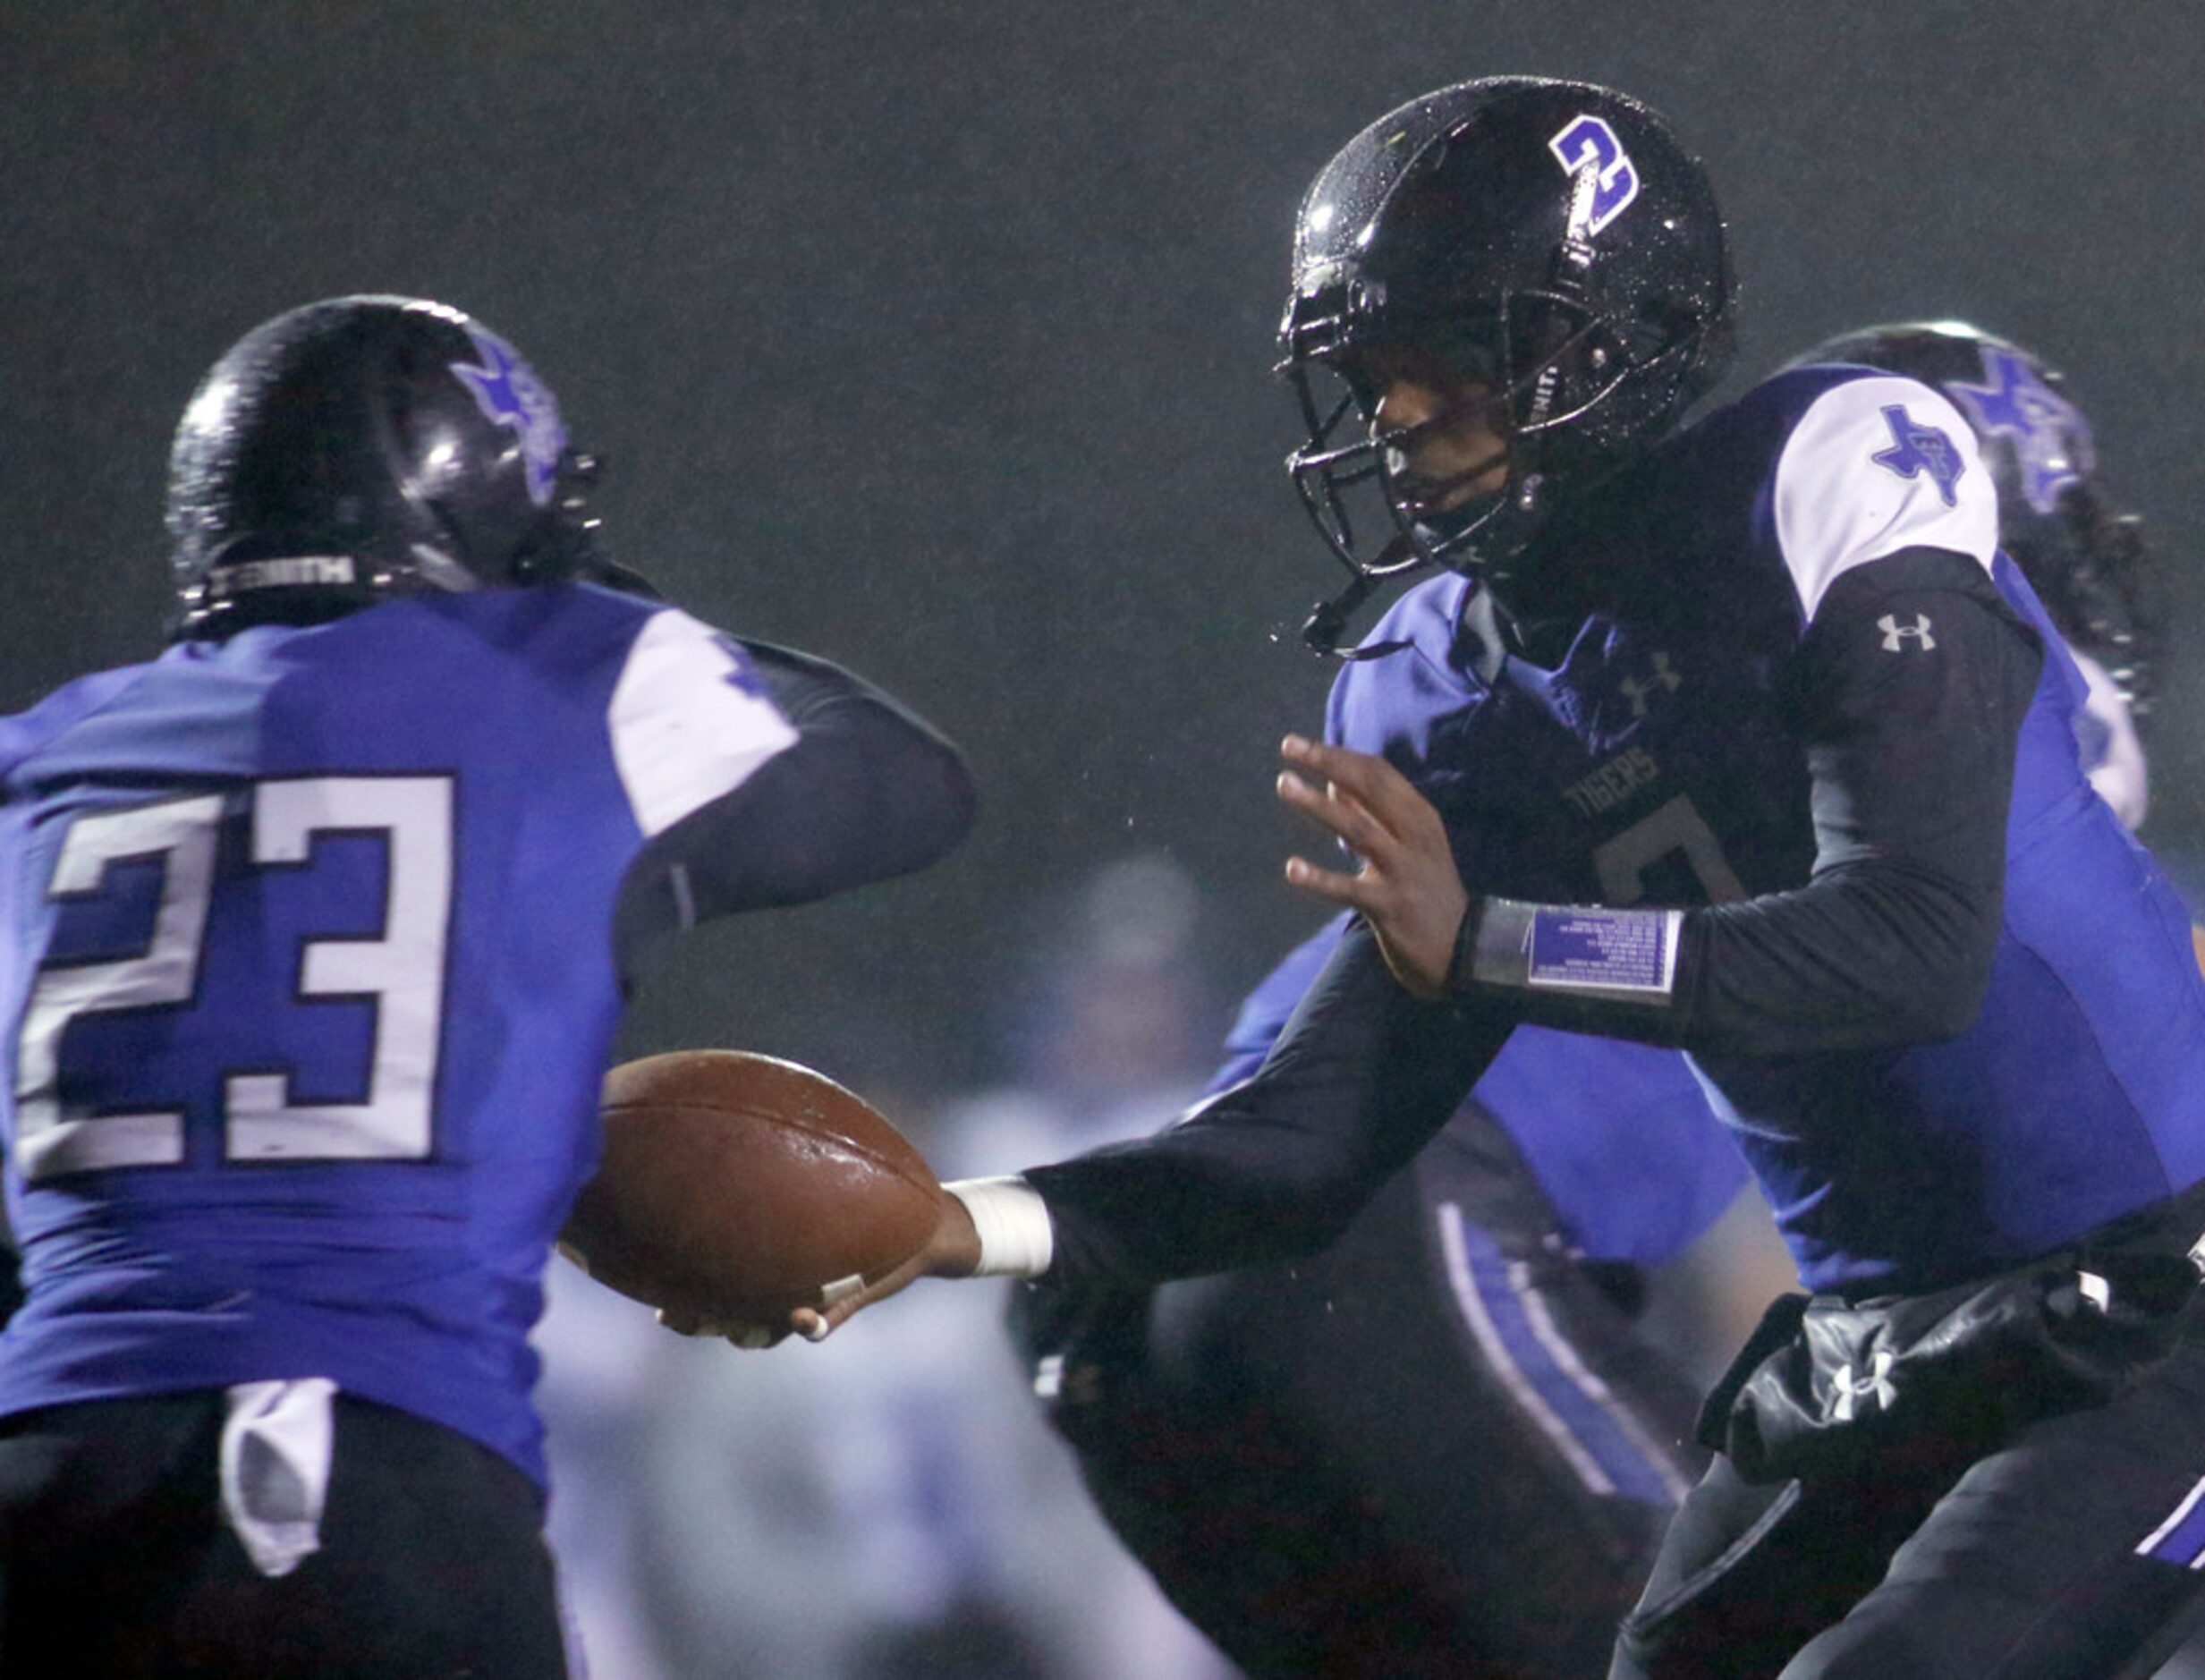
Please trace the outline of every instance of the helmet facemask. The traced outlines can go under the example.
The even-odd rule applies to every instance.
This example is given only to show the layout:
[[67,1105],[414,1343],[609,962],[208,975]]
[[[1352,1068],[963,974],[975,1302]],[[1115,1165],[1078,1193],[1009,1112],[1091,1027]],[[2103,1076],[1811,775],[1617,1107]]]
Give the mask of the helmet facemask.
[[[1613,470],[1648,428],[1644,412],[1669,413],[1683,405],[1683,383],[1703,350],[1700,327],[1667,338],[1658,325],[1603,315],[1586,299],[1558,288],[1504,293],[1482,333],[1442,318],[1340,333],[1337,350],[1279,367],[1296,395],[1308,437],[1286,463],[1304,510],[1334,556],[1353,576],[1346,592],[1313,612],[1304,636],[1319,653],[1335,653],[1347,616],[1380,584],[1426,568],[1444,567],[1475,574],[1497,575],[1529,545],[1543,519],[1551,480],[1583,485]],[[1478,386],[1491,392],[1506,451],[1422,483],[1409,470],[1417,435],[1454,417],[1454,409],[1412,428],[1378,429],[1378,391],[1360,369],[1387,355],[1365,344],[1398,344],[1428,367],[1444,392]],[[1505,460],[1504,481],[1447,506],[1452,493]]]

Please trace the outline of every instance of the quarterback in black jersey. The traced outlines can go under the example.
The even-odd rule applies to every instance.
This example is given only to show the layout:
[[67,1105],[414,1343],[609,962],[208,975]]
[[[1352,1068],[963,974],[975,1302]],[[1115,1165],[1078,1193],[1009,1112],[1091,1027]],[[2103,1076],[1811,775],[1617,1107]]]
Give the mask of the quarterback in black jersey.
[[[1052,1421],[1073,1451],[1098,1507],[1182,1610],[1252,1676],[1591,1673],[1598,1670],[1678,1498],[1695,1404],[1684,1378],[1634,1324],[1647,1267],[1673,1258],[1715,1220],[1744,1170],[1681,1056],[1649,1046],[1522,1029],[1454,1119],[1321,1254],[1135,1292],[1037,1283],[1013,1298],[1014,1319]],[[1867,327],[1819,344],[1795,365],[1855,364],[1905,375],[1943,390],[1965,414],[1998,490],[2000,543],[2039,591],[2091,685],[2076,742],[2093,786],[2131,828],[2142,819],[2148,791],[2136,719],[2150,708],[2160,622],[2152,556],[2133,516],[2116,513],[2099,474],[2089,422],[2057,370],[2028,350],[1962,322]],[[1338,935],[1336,923],[1283,961],[1245,1003],[1211,1090],[1234,1085],[1258,1066]],[[1342,675],[1342,701],[1414,669],[1387,658]],[[1437,717],[1454,703],[1445,691],[1424,690]],[[1333,728],[1327,739],[1359,747],[1365,734]]]
[[1302,203],[1283,348],[1311,431],[1295,472],[1319,529],[1356,575],[1311,632],[1324,641],[1378,578],[1437,565],[1365,642],[1334,707],[1375,754],[1289,738],[1281,796],[1347,844],[1352,870],[1293,861],[1289,877],[1355,917],[1261,1066],[1154,1138],[970,1185],[913,1270],[1158,1281],[1318,1249],[1444,1124],[1520,1022],[1682,1047],[1763,1190],[1807,1292],[1778,1304],[1701,1413],[1713,1467],[1684,1503],[1616,1649],[1616,1675],[2130,1674],[2174,1648],[2196,1605],[2205,1545],[2205,1355],[2189,1337],[2205,1201],[2205,995],[2179,897],[2085,777],[2074,742],[2089,686],[2022,572],[1997,547],[1997,497],[1966,417],[1931,386],[1857,365],[1791,369],[1687,428],[1679,420],[1723,369],[1732,286],[1720,221],[1700,169],[1645,106],[1590,85],[1505,77],[1443,89],[1386,115],[1336,155]]

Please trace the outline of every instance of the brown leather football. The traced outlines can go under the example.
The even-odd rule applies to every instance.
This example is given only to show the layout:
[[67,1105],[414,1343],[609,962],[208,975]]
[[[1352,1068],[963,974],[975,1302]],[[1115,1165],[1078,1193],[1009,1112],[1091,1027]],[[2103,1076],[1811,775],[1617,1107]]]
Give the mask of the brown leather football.
[[934,1230],[944,1193],[928,1164],[892,1124],[860,1098],[823,1074],[789,1061],[738,1050],[688,1050],[645,1057],[613,1068],[602,1090],[603,1154],[598,1172],[577,1198],[559,1246],[594,1278],[631,1297],[691,1318],[777,1325],[797,1306],[820,1307],[860,1280],[873,1282],[916,1253]]

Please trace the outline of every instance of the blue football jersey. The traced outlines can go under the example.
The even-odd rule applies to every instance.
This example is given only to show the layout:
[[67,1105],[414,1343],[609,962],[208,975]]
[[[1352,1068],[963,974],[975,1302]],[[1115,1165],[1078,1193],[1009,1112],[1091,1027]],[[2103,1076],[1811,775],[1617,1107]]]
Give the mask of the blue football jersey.
[[613,932],[623,882],[649,845],[730,796],[801,740],[741,648],[676,609],[584,586],[405,598],[311,628],[260,627],[78,682],[0,725],[0,995],[13,1031],[5,1121],[8,1207],[29,1296],[0,1339],[0,1411],[307,1375],[457,1430],[542,1477],[530,1345],[550,1243],[597,1158],[596,1098],[623,998]]
[[[2003,920],[1987,998],[1966,1029],[1941,1040],[1793,1054],[1699,1052],[1692,1065],[1759,1179],[1809,1286],[1856,1288],[1963,1277],[2045,1250],[2205,1175],[2205,1001],[2184,907],[2155,862],[2093,792],[2077,757],[2088,685],[2015,566],[1996,549],[1997,505],[1966,423],[1928,386],[1862,369],[1811,369],[1781,375],[1667,445],[1628,513],[1577,533],[1608,576],[1629,579],[1627,603],[1583,624],[1550,667],[1508,655],[1488,684],[1471,673],[1461,578],[1432,580],[1401,598],[1371,634],[1407,649],[1348,668],[1334,692],[1332,735],[1384,754],[1422,788],[1446,817],[1464,879],[1476,890],[1551,904],[1712,904],[1803,887],[1817,867],[1817,822],[1842,825],[1845,813],[1816,809],[1799,720],[1822,675],[1802,653],[1813,637],[1848,637],[1864,672],[1853,703],[1873,706],[1878,674],[1932,655],[1941,634],[1929,611],[1877,607],[1876,568],[1909,554],[1966,557],[2047,649],[2020,739],[2006,833]],[[1862,622],[1830,627],[1825,607]]]

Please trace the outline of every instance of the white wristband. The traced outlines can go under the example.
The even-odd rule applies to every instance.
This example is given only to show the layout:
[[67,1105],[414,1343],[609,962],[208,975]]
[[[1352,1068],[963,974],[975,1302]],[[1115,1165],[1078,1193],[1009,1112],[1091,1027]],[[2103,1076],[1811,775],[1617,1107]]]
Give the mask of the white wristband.
[[965,1205],[980,1238],[980,1260],[972,1275],[1039,1277],[1047,1270],[1053,1255],[1053,1229],[1046,1203],[1039,1192],[1021,1177],[1005,1176],[949,1182],[942,1187]]

